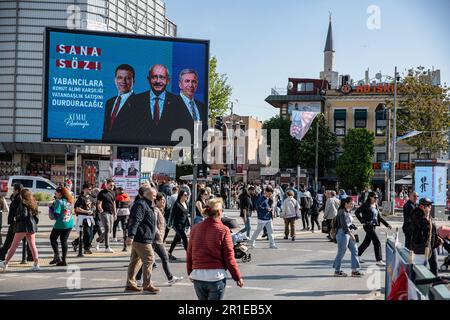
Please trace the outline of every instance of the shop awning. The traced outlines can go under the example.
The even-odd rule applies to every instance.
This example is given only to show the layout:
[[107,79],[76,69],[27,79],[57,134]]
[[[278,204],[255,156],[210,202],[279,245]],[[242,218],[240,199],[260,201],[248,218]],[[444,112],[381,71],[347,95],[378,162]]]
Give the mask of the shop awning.
[[334,113],[334,119],[339,120],[345,120],[346,118],[346,110],[335,110]]

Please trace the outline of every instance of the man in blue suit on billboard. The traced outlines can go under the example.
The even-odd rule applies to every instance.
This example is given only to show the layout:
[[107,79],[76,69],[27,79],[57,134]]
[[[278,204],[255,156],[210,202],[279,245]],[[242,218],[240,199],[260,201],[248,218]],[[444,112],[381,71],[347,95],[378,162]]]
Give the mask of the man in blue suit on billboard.
[[193,69],[185,69],[180,72],[179,77],[179,89],[180,87],[179,103],[176,110],[177,118],[180,123],[181,127],[187,129],[191,134],[192,139],[193,137],[194,121],[205,121],[205,108],[203,103],[194,98],[194,96],[198,88],[198,73]]
[[110,99],[106,102],[106,108],[104,117],[103,136],[103,141],[106,142],[126,143],[129,137],[125,134],[132,124],[134,116],[134,113],[132,109],[132,101],[135,96],[133,91],[133,87],[135,80],[135,72],[132,66],[125,64],[121,64],[116,68],[115,73],[114,81],[118,92],[117,96]]
[[167,67],[157,64],[151,67],[147,78],[150,85],[151,89],[142,93],[138,94],[134,100],[136,113],[135,114],[135,124],[132,133],[133,141],[139,144],[154,145],[171,145],[170,141],[172,132],[176,129],[180,127],[180,121],[174,111],[177,103],[177,96],[167,91],[166,88],[170,81],[170,77]]

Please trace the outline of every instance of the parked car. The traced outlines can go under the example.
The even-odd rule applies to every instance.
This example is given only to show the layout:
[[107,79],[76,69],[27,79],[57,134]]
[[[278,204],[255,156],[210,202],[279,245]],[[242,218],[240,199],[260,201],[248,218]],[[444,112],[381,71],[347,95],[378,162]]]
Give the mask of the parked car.
[[39,176],[10,176],[8,181],[6,194],[8,198],[12,194],[13,188],[14,183],[22,183],[23,187],[29,189],[34,193],[46,193],[53,196],[57,187],[54,183],[47,179]]
[[8,180],[0,180],[0,195],[6,195],[8,191]]

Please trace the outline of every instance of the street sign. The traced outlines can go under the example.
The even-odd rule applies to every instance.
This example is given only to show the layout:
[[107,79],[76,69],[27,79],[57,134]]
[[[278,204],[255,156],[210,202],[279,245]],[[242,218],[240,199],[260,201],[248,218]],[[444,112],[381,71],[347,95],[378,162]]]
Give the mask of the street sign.
[[384,160],[381,164],[381,169],[386,171],[390,171],[391,164],[389,163],[391,162],[385,161]]

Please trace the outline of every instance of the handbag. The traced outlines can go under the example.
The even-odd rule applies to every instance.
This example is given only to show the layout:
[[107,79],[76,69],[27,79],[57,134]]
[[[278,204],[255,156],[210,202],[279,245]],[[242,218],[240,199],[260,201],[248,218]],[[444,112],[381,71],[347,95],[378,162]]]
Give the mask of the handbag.
[[322,228],[321,226],[322,233],[328,233],[329,231],[329,225],[327,221],[328,220],[322,220],[321,224]]
[[52,220],[56,220],[55,214],[54,213],[54,209],[53,205],[49,207],[49,219]]

